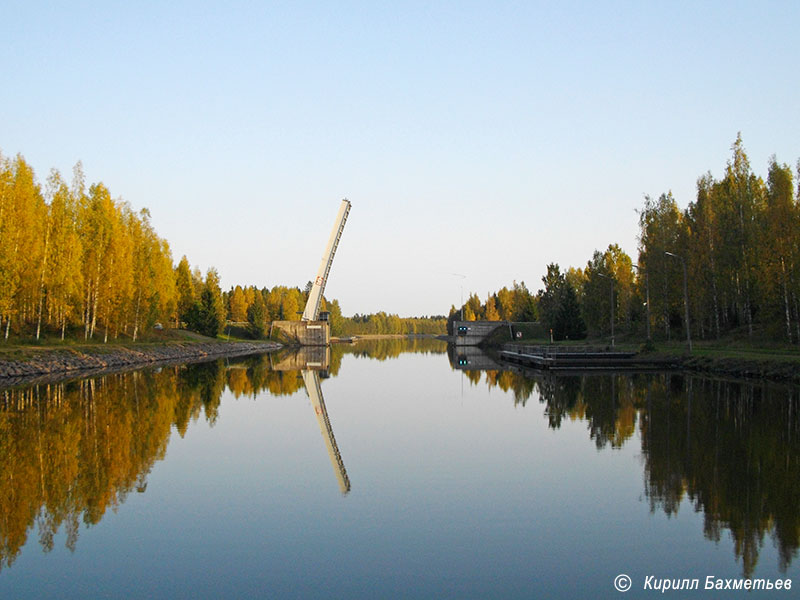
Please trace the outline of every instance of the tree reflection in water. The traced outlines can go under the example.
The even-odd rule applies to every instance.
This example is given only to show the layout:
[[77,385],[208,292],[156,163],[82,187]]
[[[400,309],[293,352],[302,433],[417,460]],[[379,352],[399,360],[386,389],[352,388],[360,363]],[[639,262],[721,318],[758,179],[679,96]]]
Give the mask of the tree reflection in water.
[[[212,425],[217,421],[223,392],[227,389],[236,397],[253,396],[266,389],[273,396],[296,394],[304,385],[299,371],[272,371],[270,354],[101,376],[91,379],[0,391],[0,571],[14,562],[35,523],[43,550],[52,550],[56,533],[64,526],[67,547],[74,551],[81,521],[86,525],[98,524],[108,508],[117,509],[132,491],[145,492],[147,477],[155,462],[164,458],[173,428],[183,438],[190,423],[202,417]],[[403,352],[444,353],[446,345],[436,340],[383,339],[333,346],[329,374],[338,374],[344,353],[381,360],[397,357]]]
[[[585,423],[590,437],[598,449],[618,448],[639,438],[644,462],[645,495],[651,510],[675,515],[684,499],[704,515],[706,538],[717,541],[728,530],[745,575],[753,573],[764,540],[770,536],[779,552],[781,569],[787,568],[800,547],[800,390],[758,382],[733,382],[674,374],[620,374],[557,376],[549,373],[498,369],[464,371],[472,384],[496,387],[511,394],[514,404],[525,407],[531,398],[539,400],[550,428],[559,429],[566,420]],[[44,551],[54,548],[54,535],[63,528],[68,548],[75,549],[80,525],[98,524],[108,509],[120,506],[131,492],[146,490],[148,473],[165,454],[173,430],[183,437],[190,423],[202,418],[213,425],[219,417],[220,398],[226,390],[236,397],[255,396],[266,389],[273,396],[299,393],[304,384],[299,371],[274,371],[270,354],[105,376],[93,379],[0,391],[0,569],[13,563],[35,525]],[[442,353],[446,346],[434,340],[421,340],[409,347],[405,340],[381,340],[332,348],[328,373],[337,374],[345,353],[382,360],[407,352]]]
[[[800,389],[758,381],[728,381],[675,373],[555,375],[551,372],[515,369],[509,370],[464,371],[471,384],[497,387],[512,394],[516,405],[525,406],[532,397],[539,399],[551,429],[559,429],[565,419],[585,422],[597,449],[619,447],[631,441],[638,427],[644,461],[645,491],[652,513],[659,509],[669,516],[675,514],[685,497],[704,518],[705,537],[718,542],[724,529],[730,532],[745,576],[753,574],[766,536],[771,536],[779,552],[780,570],[785,571],[800,548]],[[452,351],[451,366],[460,369]]]
[[11,565],[27,538],[28,530],[36,523],[44,551],[52,549],[54,536],[63,524],[66,528],[68,549],[74,550],[80,522],[91,525],[99,522],[109,507],[113,509],[123,503],[130,492],[146,490],[146,478],[154,463],[164,457],[173,426],[183,437],[190,422],[202,414],[212,423],[216,420],[220,395],[225,385],[225,364],[220,360],[210,363],[112,375],[69,383],[43,385],[0,392],[0,567]]

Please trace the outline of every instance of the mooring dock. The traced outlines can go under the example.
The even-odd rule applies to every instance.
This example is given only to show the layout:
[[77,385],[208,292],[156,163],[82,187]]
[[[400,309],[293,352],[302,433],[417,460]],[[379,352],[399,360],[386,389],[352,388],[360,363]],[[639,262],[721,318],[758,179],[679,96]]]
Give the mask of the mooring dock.
[[611,350],[604,348],[596,348],[581,346],[527,346],[505,345],[499,354],[502,360],[508,362],[540,369],[561,370],[610,370],[614,369],[635,370],[644,370],[678,368],[677,362],[664,357],[643,357],[636,352]]

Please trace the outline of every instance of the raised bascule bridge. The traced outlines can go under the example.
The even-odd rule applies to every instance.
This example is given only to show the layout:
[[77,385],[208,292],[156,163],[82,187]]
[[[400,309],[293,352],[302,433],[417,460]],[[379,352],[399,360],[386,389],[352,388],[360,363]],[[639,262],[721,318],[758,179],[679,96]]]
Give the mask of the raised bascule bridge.
[[310,346],[322,346],[330,344],[330,327],[327,312],[320,312],[320,305],[336,251],[352,204],[345,198],[341,204],[327,245],[300,321],[274,321],[271,327],[278,330],[283,341],[293,345]]
[[320,380],[327,377],[330,360],[330,326],[327,312],[320,312],[320,305],[333,261],[351,206],[349,200],[343,199],[341,204],[316,277],[314,281],[303,313],[300,321],[274,321],[272,327],[278,329],[282,340],[295,347],[288,350],[272,368],[277,371],[299,371],[316,416],[339,486],[341,493],[346,495],[350,490],[350,481],[334,435],[333,429],[325,403]]

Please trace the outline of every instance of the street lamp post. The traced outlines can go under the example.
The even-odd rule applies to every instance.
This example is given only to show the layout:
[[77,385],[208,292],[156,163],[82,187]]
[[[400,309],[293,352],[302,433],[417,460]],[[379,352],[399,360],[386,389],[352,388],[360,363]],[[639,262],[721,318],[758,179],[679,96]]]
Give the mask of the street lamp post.
[[680,260],[683,268],[683,287],[684,297],[685,319],[686,334],[688,347],[690,354],[692,351],[692,344],[690,332],[689,310],[688,293],[688,280],[686,263],[683,257],[667,251],[664,251],[666,255]]
[[610,308],[610,317],[611,339],[611,345],[613,348],[615,344],[614,327],[614,280],[612,277],[599,273],[595,273],[600,277],[605,278],[610,280],[611,285],[610,289],[611,293],[610,297],[611,301]]
[[466,275],[455,273],[451,273],[452,276],[457,277],[461,279],[460,284],[461,308],[460,320],[463,321],[464,319],[464,314],[463,291],[463,280],[466,279]]
[[646,325],[647,339],[650,340],[651,338],[650,310],[649,285],[649,276],[648,271],[637,264],[633,264],[632,266],[641,272],[644,272],[645,276],[646,284]]

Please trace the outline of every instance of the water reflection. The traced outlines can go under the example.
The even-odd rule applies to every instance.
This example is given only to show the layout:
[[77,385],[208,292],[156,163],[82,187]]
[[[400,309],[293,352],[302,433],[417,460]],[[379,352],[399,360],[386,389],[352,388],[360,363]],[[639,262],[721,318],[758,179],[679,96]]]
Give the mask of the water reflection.
[[349,354],[361,357],[379,360],[385,360],[399,357],[402,353],[429,354],[446,354],[448,347],[446,343],[437,339],[428,337],[402,338],[360,339],[354,344],[339,344],[331,346],[332,352],[332,361],[336,362],[336,355]]
[[[586,422],[588,434],[598,448],[619,448],[633,440],[638,427],[644,461],[645,493],[651,512],[659,510],[672,516],[686,497],[697,511],[703,513],[705,538],[718,542],[726,529],[733,539],[736,558],[741,561],[744,576],[753,574],[766,537],[771,537],[779,553],[779,569],[785,571],[800,548],[800,389],[763,382],[729,381],[671,373],[555,375],[549,372],[499,366],[499,361],[473,348],[471,355],[449,349],[451,367],[462,370],[473,385],[483,384],[513,393],[514,404],[524,407],[533,396],[543,405],[549,427],[557,431],[565,420]],[[497,366],[484,371],[473,367],[493,364]]]
[[99,522],[108,508],[117,508],[132,491],[145,492],[147,476],[156,460],[163,459],[173,426],[183,436],[190,421],[203,414],[211,423],[216,419],[220,394],[225,384],[224,362],[217,362],[145,372],[134,372],[63,384],[52,384],[2,392],[0,398],[0,568],[9,566],[17,556],[33,524],[37,524],[40,543],[46,552],[53,548],[54,536],[63,524],[67,534],[66,546],[73,551],[77,541],[80,522],[91,525]]
[[[394,516],[402,533],[416,522],[394,509],[419,496],[421,514],[428,515],[440,504],[450,507],[457,494],[471,498],[457,506],[468,537],[478,527],[486,537],[498,526],[503,541],[512,534],[501,528],[512,512],[485,522],[475,506],[509,496],[523,488],[486,485],[503,479],[486,476],[480,465],[459,466],[461,428],[450,424],[471,422],[474,406],[438,400],[455,380],[441,360],[407,360],[408,370],[384,364],[376,390],[390,373],[397,383],[412,377],[415,393],[431,390],[418,404],[422,412],[402,410],[406,388],[389,390],[383,401],[386,412],[365,410],[363,402],[354,400],[363,381],[352,377],[346,400],[330,416],[321,392],[324,387],[332,404],[345,379],[325,385],[325,375],[334,376],[341,370],[345,354],[379,360],[400,356],[404,351],[441,355],[446,347],[436,340],[381,340],[332,347],[326,356],[267,355],[106,376],[89,380],[0,391],[0,569],[13,563],[27,540],[50,551],[60,530],[69,549],[75,549],[81,524],[93,525],[135,493],[151,493],[160,486],[147,484],[156,462],[164,458],[173,432],[183,437],[194,421],[231,423],[230,411],[221,412],[222,395],[259,398],[308,393],[341,491],[346,494],[351,485],[330,421],[336,424],[350,468],[359,473],[358,485],[337,515],[354,519]],[[513,426],[535,420],[560,434],[551,437],[567,441],[571,423],[586,428],[585,437],[606,457],[619,448],[636,449],[642,463],[634,467],[634,489],[643,473],[642,512],[672,516],[688,504],[703,515],[705,538],[714,541],[730,536],[745,575],[753,574],[765,543],[774,542],[781,570],[788,569],[800,546],[800,393],[794,388],[655,373],[558,376],[542,372],[505,369],[492,356],[451,354],[451,363],[474,385],[504,390],[503,401],[521,408],[542,405],[544,422],[532,412],[505,411],[505,424],[487,410],[490,421],[480,421],[478,431],[485,433],[485,424],[504,435]],[[370,477],[364,457],[374,450],[381,460],[372,461],[377,474],[388,464],[405,469],[400,481],[424,480],[430,488],[417,487],[396,496],[377,488],[381,477]],[[322,493],[337,494],[320,449],[308,455],[322,470]],[[396,457],[397,439],[419,447],[416,461]],[[279,523],[295,498],[279,505],[269,526]],[[425,420],[428,411],[447,415],[442,428]],[[367,437],[353,444],[354,433],[366,423],[374,424]],[[385,502],[389,513],[377,513],[370,494]],[[307,525],[301,518],[304,528],[288,529],[283,544],[294,539]],[[381,430],[388,413],[403,426]],[[300,423],[311,418],[304,406],[294,404]],[[493,471],[507,458],[505,453],[494,463],[487,459],[486,470]],[[559,471],[564,463],[555,459],[541,468]],[[370,542],[354,536],[352,547],[368,548]],[[279,441],[270,446],[279,462],[283,447]],[[537,439],[537,448],[550,452],[549,441]],[[465,420],[450,421],[454,407]],[[370,367],[359,371],[368,376],[379,371]],[[383,436],[394,442],[379,448]],[[312,442],[318,435],[309,421]],[[451,480],[442,480],[438,473],[450,473]],[[558,476],[570,476],[568,464]],[[516,548],[526,550],[527,536]],[[354,564],[363,564],[364,556],[356,556]],[[433,447],[441,439],[442,453]],[[537,510],[549,505],[540,499]],[[686,547],[699,545],[687,538]],[[583,523],[592,525],[593,513]]]
[[304,347],[281,354],[280,359],[271,367],[276,371],[300,371],[305,388],[313,408],[342,494],[346,494],[350,491],[351,485],[335,437],[324,399],[321,387],[321,378],[327,378],[331,353],[329,346],[319,346],[315,347]]
[[306,385],[343,493],[351,486],[337,447],[319,384],[319,374],[337,375],[344,353],[379,360],[397,357],[403,352],[444,353],[446,345],[436,340],[420,339],[408,343],[399,339],[386,339],[332,346],[328,356],[251,356],[107,375],[96,378],[0,390],[0,571],[14,562],[34,525],[38,530],[40,543],[45,552],[52,550],[56,533],[64,526],[67,548],[75,550],[81,521],[87,526],[100,522],[107,510],[121,506],[131,492],[146,492],[147,477],[156,462],[164,458],[173,429],[183,438],[191,422],[204,418],[211,426],[217,421],[222,394],[227,389],[236,397],[254,397],[266,390],[272,396],[294,395]]

